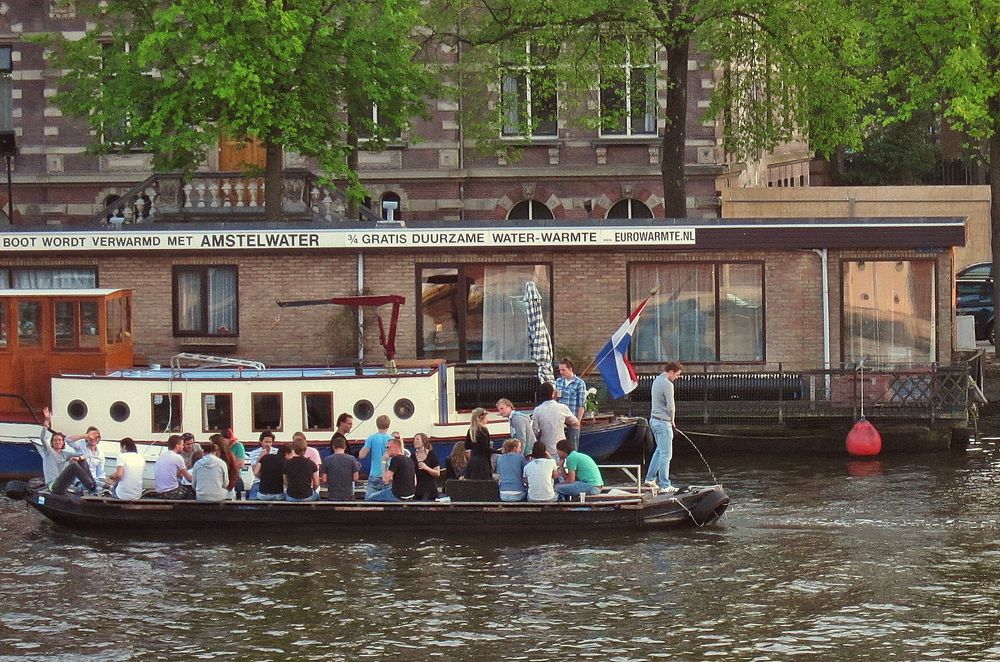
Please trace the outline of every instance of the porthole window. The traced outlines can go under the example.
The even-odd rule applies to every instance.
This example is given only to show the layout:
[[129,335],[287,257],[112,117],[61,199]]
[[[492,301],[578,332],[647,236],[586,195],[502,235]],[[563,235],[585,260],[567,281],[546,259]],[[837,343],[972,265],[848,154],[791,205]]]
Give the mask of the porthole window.
[[362,420],[370,420],[374,414],[374,406],[369,400],[360,400],[354,405],[353,412],[355,418]]
[[88,415],[88,407],[82,400],[72,400],[67,407],[67,414],[74,420],[82,420]]
[[113,420],[117,422],[124,422],[130,417],[130,409],[128,405],[121,401],[115,401],[110,408],[110,415]]
[[413,402],[405,397],[396,401],[393,410],[396,417],[400,419],[409,419],[414,414],[415,408]]

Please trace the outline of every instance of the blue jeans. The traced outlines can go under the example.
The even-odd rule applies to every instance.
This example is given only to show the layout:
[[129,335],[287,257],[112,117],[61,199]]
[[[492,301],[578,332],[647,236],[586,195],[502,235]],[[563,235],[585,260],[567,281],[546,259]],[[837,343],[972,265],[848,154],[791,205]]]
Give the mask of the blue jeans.
[[365,500],[368,500],[372,495],[385,489],[386,486],[380,475],[377,477],[369,477],[368,481],[366,485]]
[[285,500],[285,493],[268,494],[259,492],[259,489],[255,494],[253,490],[251,490],[251,500],[270,501],[281,501]]
[[[380,490],[369,496],[366,495],[365,501],[388,502],[394,502],[404,500],[395,496],[391,487],[387,487],[387,488]],[[405,500],[413,500],[409,498]]]
[[318,491],[313,491],[309,497],[301,498],[297,498],[289,496],[286,492],[284,495],[284,500],[291,502],[297,502],[314,501],[319,499],[319,495]]
[[656,448],[651,458],[646,477],[647,481],[656,480],[660,489],[671,487],[669,476],[669,467],[672,455],[673,425],[669,422],[654,418],[649,420],[656,444]]
[[524,492],[500,491],[500,500],[503,502],[517,502],[524,501],[526,497],[526,493]]
[[573,450],[579,450],[579,442],[581,429],[578,427],[565,427],[565,434],[566,440],[570,442]]
[[560,500],[581,494],[596,495],[601,493],[601,486],[595,486],[583,481],[575,481],[573,482],[566,482],[560,483],[555,486],[555,490]]

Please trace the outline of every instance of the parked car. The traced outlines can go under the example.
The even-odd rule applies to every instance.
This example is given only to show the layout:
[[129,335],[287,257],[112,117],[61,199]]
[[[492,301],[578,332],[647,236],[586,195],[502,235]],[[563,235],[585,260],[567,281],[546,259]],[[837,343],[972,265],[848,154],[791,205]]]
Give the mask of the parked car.
[[972,315],[975,320],[975,330],[976,340],[988,340],[995,345],[996,339],[995,318],[993,300],[993,279],[964,278],[966,279],[956,280],[956,314],[961,315]]
[[992,262],[980,262],[965,267],[959,270],[956,274],[956,280],[967,279],[988,280],[992,280],[992,274],[993,266]]

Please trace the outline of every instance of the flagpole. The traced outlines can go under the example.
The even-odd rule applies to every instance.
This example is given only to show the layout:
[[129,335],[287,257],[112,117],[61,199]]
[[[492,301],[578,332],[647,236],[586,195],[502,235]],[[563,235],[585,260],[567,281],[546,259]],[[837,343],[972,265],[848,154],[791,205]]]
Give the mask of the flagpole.
[[[579,376],[584,379],[602,359],[603,361],[604,356],[595,356],[594,358],[584,371]],[[659,285],[655,285],[650,291],[645,301],[648,303],[659,291]],[[626,317],[632,313],[631,309]]]

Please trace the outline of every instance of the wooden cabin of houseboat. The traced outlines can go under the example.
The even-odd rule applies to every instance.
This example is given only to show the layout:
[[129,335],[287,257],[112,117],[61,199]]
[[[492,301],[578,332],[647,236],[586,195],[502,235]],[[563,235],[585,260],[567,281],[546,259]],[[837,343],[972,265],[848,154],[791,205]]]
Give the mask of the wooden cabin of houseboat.
[[[20,394],[34,409],[45,407],[51,400],[50,377],[63,372],[101,373],[132,366],[134,353],[132,318],[132,291],[127,289],[0,289],[0,392]],[[0,414],[14,414],[3,409],[11,406],[0,399]]]

